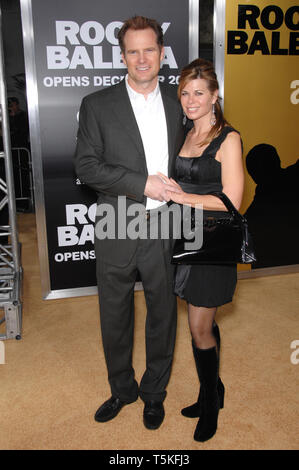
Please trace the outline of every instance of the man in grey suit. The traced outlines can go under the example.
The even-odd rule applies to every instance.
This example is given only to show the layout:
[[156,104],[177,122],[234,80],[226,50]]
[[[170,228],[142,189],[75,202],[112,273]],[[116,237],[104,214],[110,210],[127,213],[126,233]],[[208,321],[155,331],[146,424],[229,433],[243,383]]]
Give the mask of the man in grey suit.
[[[123,233],[123,224],[128,227],[132,218],[133,204],[139,203],[144,208],[144,225],[158,224],[162,213],[168,210],[168,189],[175,190],[173,186],[165,183],[157,173],[172,175],[174,160],[183,142],[182,115],[175,88],[159,82],[158,75],[164,54],[162,29],[155,20],[137,16],[126,21],[119,32],[118,37],[123,60],[128,70],[126,78],[118,84],[84,97],[81,105],[76,154],[76,171],[81,181],[94,189],[98,195],[98,208],[95,229],[95,241],[102,338],[112,396],[96,411],[95,418],[97,422],[105,422],[115,417],[124,405],[135,402],[139,395],[144,402],[143,422],[148,429],[158,429],[164,418],[164,401],[172,363],[176,331],[176,299],[172,290],[173,267],[170,262],[172,241],[161,237],[133,237]],[[147,307],[146,330],[146,369],[139,386],[135,379],[132,359],[134,320],[134,287],[138,272],[142,281]],[[114,210],[116,232],[104,239],[97,230],[97,224],[101,223],[107,204]]]

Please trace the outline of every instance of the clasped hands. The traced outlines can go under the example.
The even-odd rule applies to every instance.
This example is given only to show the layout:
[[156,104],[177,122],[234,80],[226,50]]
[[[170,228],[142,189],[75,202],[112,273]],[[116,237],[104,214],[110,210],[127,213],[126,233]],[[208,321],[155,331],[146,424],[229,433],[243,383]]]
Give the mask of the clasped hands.
[[183,196],[185,193],[176,181],[159,172],[158,171],[157,175],[150,175],[147,180],[144,192],[144,194],[152,199],[158,200],[162,202],[167,202],[172,201],[178,203],[183,203]]

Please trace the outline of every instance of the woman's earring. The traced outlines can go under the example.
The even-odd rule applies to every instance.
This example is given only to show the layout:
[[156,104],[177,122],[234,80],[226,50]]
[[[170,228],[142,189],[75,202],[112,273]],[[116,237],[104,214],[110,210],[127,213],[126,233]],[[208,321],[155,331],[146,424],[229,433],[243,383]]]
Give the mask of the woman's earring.
[[182,123],[183,121],[183,126],[185,126],[187,121],[187,118],[185,113],[183,113],[183,119]]
[[213,103],[212,108],[212,115],[210,123],[212,127],[213,126],[216,124],[215,106]]

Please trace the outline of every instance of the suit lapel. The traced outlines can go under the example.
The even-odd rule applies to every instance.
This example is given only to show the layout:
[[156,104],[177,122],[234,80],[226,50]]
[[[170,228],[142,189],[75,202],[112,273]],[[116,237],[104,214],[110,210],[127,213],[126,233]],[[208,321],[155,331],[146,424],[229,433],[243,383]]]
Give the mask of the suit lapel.
[[172,173],[172,169],[175,155],[174,154],[175,144],[176,130],[178,121],[177,118],[178,110],[176,104],[173,99],[168,96],[162,84],[160,86],[161,94],[164,106],[167,126],[168,136],[168,152],[169,152],[168,171],[169,177]]
[[137,148],[139,155],[141,155],[145,158],[145,154],[143,145],[137,122],[130,101],[126,88],[125,83],[125,79],[123,79],[119,86],[115,88],[116,91],[112,105],[117,118],[121,123],[122,127],[126,130],[127,134],[132,138],[132,140]]
[[[147,174],[147,169],[144,148],[136,119],[130,101],[126,88],[125,79],[123,79],[121,83],[115,88],[115,92],[111,105],[112,103],[116,118],[120,121],[122,126],[133,141],[138,151],[138,153],[144,160],[144,167]],[[177,127],[178,125],[178,109],[176,103],[171,96],[169,97],[166,90],[162,84],[160,84],[160,89],[164,107],[167,126],[169,159],[168,164],[168,175],[171,176],[175,156],[174,153]]]

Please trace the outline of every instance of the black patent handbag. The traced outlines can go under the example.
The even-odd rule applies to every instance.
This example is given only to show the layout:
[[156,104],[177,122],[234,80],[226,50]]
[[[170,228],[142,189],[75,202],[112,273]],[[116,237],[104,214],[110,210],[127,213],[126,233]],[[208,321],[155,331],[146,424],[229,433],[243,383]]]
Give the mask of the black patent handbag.
[[252,240],[249,232],[246,218],[239,213],[230,200],[223,192],[212,192],[208,194],[218,197],[222,201],[228,210],[229,215],[222,218],[210,217],[203,221],[199,227],[195,227],[195,209],[191,208],[191,231],[202,230],[202,246],[196,249],[186,249],[186,246],[192,242],[192,238],[185,239],[182,229],[181,237],[175,240],[172,258],[172,264],[185,264],[189,265],[204,264],[232,264],[237,263],[250,264],[256,261]]

